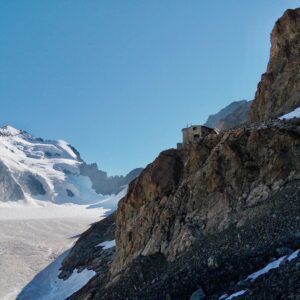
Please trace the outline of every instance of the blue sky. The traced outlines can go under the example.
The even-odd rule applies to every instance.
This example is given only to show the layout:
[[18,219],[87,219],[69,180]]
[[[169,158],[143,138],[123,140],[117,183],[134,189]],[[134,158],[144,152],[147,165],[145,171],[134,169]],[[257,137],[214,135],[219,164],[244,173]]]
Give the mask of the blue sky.
[[38,136],[51,139],[65,139],[77,148],[86,162],[97,162],[99,167],[111,175],[124,174],[134,168],[148,164],[164,149],[174,147],[181,138],[181,128],[188,123],[203,123],[209,114],[214,113],[234,100],[252,99],[261,75],[266,69],[270,46],[269,35],[275,22],[287,8],[295,8],[299,1],[287,0],[254,0],[250,1],[230,0],[209,1],[189,0],[126,0],[35,0],[0,0],[0,125],[9,124]]

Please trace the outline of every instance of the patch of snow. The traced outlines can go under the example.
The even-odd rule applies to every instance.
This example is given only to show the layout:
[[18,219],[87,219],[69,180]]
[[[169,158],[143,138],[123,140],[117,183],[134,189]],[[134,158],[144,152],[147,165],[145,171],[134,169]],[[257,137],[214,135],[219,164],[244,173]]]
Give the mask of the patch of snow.
[[61,266],[62,261],[67,255],[69,251],[67,251],[60,256],[51,264],[45,269],[37,275],[34,278],[22,291],[18,296],[17,300],[39,299],[40,300],[56,300],[65,299],[73,294],[87,284],[88,281],[96,275],[95,271],[85,269],[80,272],[76,269],[73,272],[69,278],[65,280],[58,278],[59,270]]
[[284,119],[286,120],[294,118],[300,118],[300,107],[299,107],[295,109],[291,112],[284,115],[280,117],[279,118],[279,119],[284,120]]
[[287,257],[287,260],[290,261],[298,257],[299,253],[300,253],[300,249],[299,249],[295,251]]
[[[254,273],[253,273],[246,278],[246,280],[255,281],[257,278],[273,269],[275,269],[279,267],[283,261],[290,261],[298,257],[300,252],[300,249],[297,250],[292,253],[293,254],[283,256],[272,262],[268,264],[263,268]],[[223,300],[232,299],[245,293],[248,290],[242,290],[229,296],[229,298],[227,294],[225,294],[220,297],[219,296],[219,300]],[[241,293],[242,291],[242,294],[237,294],[237,293]]]
[[77,159],[77,155],[74,153],[73,148],[72,150],[70,146],[66,141],[62,140],[58,140],[57,143],[58,146],[69,154],[72,158]]
[[116,246],[116,244],[115,240],[110,240],[112,241],[105,241],[95,246],[98,247],[102,247],[103,250],[107,250],[108,249]]
[[222,299],[229,300],[233,299],[237,297],[241,296],[247,292],[247,290],[242,290],[237,292],[236,292],[230,295],[231,296],[225,295],[222,296],[218,299],[220,300]]
[[300,249],[299,249],[295,251],[290,255],[288,256],[283,256],[272,262],[268,264],[263,268],[252,274],[247,277],[246,280],[250,280],[253,281],[257,279],[260,276],[270,271],[270,270],[278,268],[282,262],[286,260],[290,261],[294,259],[299,255]]
[[119,201],[120,200],[125,196],[127,192],[128,186],[125,186],[123,190],[121,190],[118,194],[109,196],[104,196],[104,199],[100,201],[97,203],[92,204],[87,208],[92,208],[103,207],[109,209],[116,209]]
[[255,280],[260,276],[268,272],[273,269],[278,268],[282,262],[286,259],[287,256],[283,256],[278,259],[268,264],[263,268],[252,274],[247,277],[246,280],[250,280],[253,281]]

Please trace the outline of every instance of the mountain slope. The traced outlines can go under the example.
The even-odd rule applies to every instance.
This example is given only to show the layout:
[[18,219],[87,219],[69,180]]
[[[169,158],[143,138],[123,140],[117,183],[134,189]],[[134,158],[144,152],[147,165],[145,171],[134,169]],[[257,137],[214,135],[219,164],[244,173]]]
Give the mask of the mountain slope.
[[231,103],[217,113],[209,116],[205,124],[204,125],[211,128],[215,128],[220,129],[222,130],[231,128],[244,123],[247,121],[247,116],[250,106],[251,101],[243,100],[239,101],[235,101]]
[[246,102],[240,104],[242,105],[239,106],[232,112],[223,118],[218,121],[217,125],[217,129],[222,130],[232,129],[233,128],[241,125],[246,123],[248,118],[248,115],[252,101],[248,101]]
[[140,174],[143,169],[141,168],[137,168],[128,173],[126,176],[113,176],[109,177],[106,172],[99,170],[96,163],[91,164],[87,164],[83,162],[80,166],[80,172],[81,174],[89,177],[92,183],[93,189],[98,193],[106,195],[119,193],[125,185],[127,185],[135,178]]
[[[82,160],[78,151],[73,147],[63,140],[53,141],[36,138],[24,131],[19,130],[9,126],[0,127],[0,202],[24,200],[28,203],[34,201],[49,201],[56,204],[69,203],[85,204],[94,203],[105,199],[104,195],[117,194],[126,187],[126,185],[140,173],[141,169],[135,169],[126,176],[122,176],[108,177],[106,173],[98,169],[96,164],[88,165]],[[88,170],[92,165],[92,173],[101,174],[101,176],[94,176]]]
[[80,166],[82,163],[69,145],[64,141],[46,141],[39,138],[35,138],[29,134],[9,126],[6,126],[0,129],[0,151],[1,155],[0,160],[2,180],[0,182],[0,202],[23,200],[44,200],[59,204],[69,202],[82,204],[95,202],[102,198],[91,187],[91,183],[89,178],[80,174]]

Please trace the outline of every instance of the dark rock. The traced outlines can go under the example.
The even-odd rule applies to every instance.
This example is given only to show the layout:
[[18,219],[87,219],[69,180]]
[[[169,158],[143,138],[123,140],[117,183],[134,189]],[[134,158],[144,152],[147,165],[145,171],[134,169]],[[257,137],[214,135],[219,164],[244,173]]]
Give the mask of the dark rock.
[[242,288],[247,288],[251,285],[249,281],[247,280],[242,280],[238,282],[237,285],[238,286]]
[[34,176],[30,174],[30,175],[27,176],[26,180],[26,184],[29,190],[32,195],[45,195],[46,193],[45,189],[44,189],[43,185],[38,178],[39,177]]
[[190,299],[191,300],[202,300],[206,298],[206,296],[202,288],[199,288],[198,290],[193,293]]
[[71,190],[67,189],[66,188],[67,194],[69,197],[74,197],[74,194]]
[[210,269],[216,269],[220,266],[219,265],[217,258],[213,256],[210,256],[207,261],[207,264]]
[[282,256],[289,255],[293,253],[293,250],[290,249],[286,247],[281,247],[276,249],[276,253],[280,256]]

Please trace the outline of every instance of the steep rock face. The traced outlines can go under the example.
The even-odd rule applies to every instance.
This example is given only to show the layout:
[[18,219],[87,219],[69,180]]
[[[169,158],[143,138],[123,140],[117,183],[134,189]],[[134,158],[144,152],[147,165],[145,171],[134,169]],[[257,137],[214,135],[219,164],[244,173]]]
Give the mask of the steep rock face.
[[113,276],[126,267],[132,260],[140,255],[152,255],[156,253],[162,253],[170,262],[190,249],[194,242],[202,236],[206,236],[222,232],[231,227],[239,227],[256,217],[266,214],[270,196],[288,182],[299,178],[300,174],[299,158],[300,154],[299,121],[287,122],[278,121],[256,128],[250,127],[207,137],[195,147],[187,147],[182,151],[170,150],[164,152],[151,164],[147,167],[137,179],[130,184],[128,193],[119,205],[116,217],[116,232],[117,250],[111,271]]
[[249,114],[249,119],[252,123],[278,117],[300,106],[300,18],[300,8],[293,10],[287,10],[281,18],[276,23],[271,35],[271,45],[270,58],[266,73],[264,73],[258,86],[254,101]]
[[205,124],[204,125],[211,128],[216,128],[221,130],[224,129],[229,129],[241,124],[245,123],[247,120],[248,113],[250,106],[251,101],[243,100],[239,101],[235,101],[231,103],[222,109],[217,113],[209,116]]

